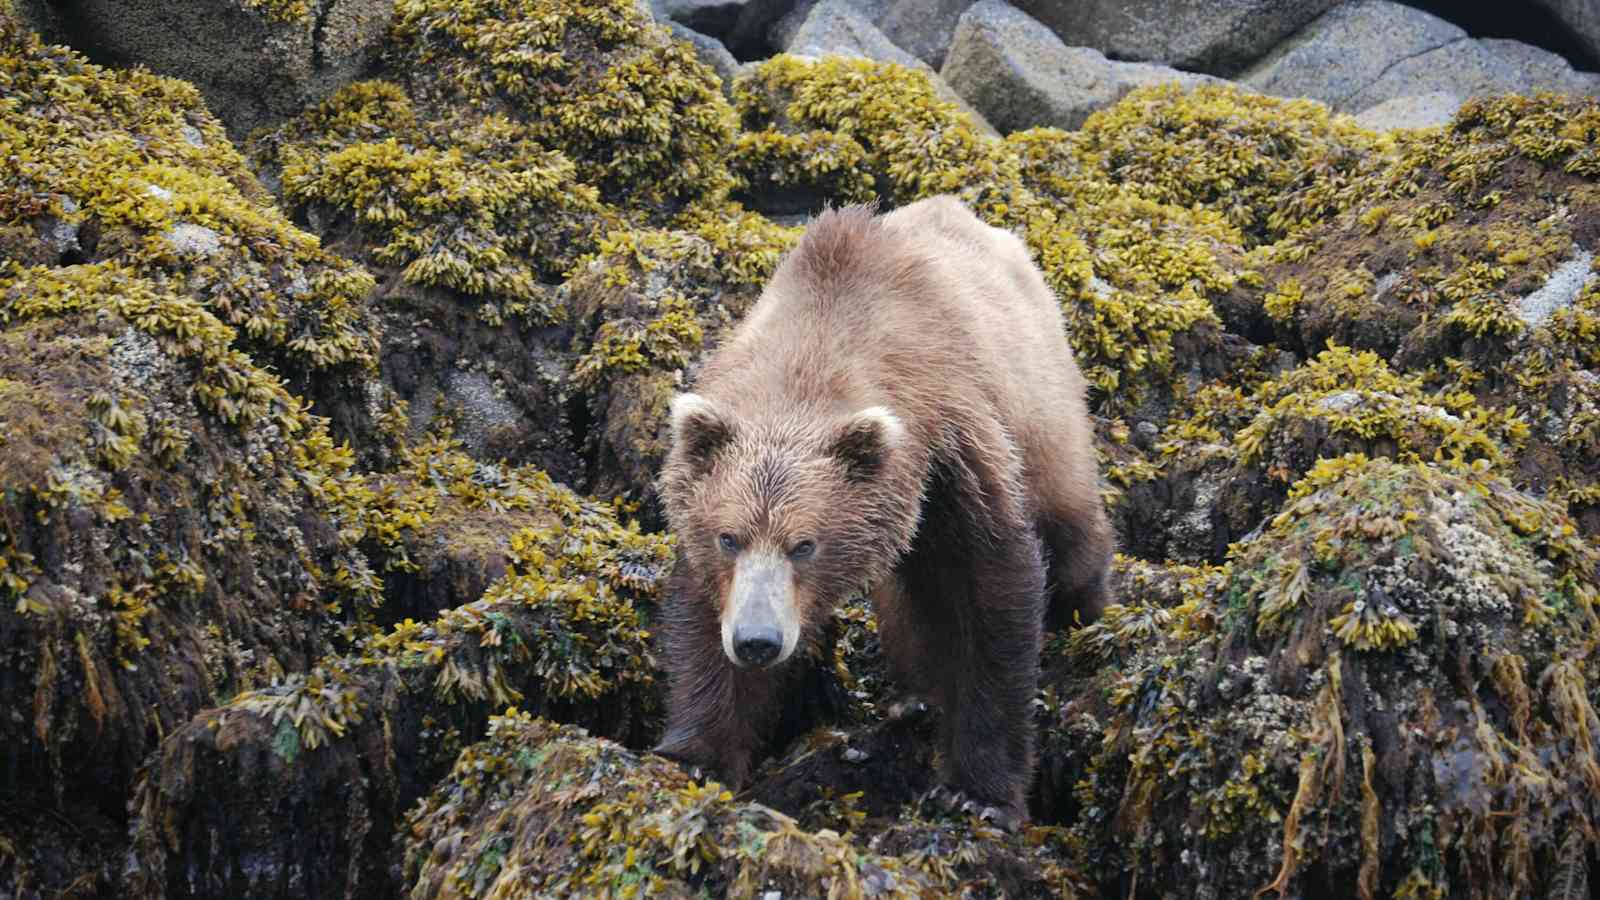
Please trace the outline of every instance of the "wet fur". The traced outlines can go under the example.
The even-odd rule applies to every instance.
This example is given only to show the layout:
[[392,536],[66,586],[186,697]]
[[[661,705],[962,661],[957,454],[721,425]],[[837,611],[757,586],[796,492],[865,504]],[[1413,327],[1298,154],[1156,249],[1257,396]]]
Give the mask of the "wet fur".
[[[743,785],[798,666],[756,671],[735,667],[720,649],[719,616],[729,569],[716,555],[716,534],[730,516],[750,516],[741,526],[779,542],[799,533],[826,533],[827,563],[796,574],[804,648],[839,601],[870,591],[895,678],[942,707],[940,746],[944,781],[972,797],[1021,813],[1034,765],[1032,703],[1044,627],[1096,619],[1104,605],[1112,538],[1103,508],[1082,379],[1070,353],[1057,303],[1019,239],[983,224],[952,198],[933,198],[880,217],[861,207],[824,212],[778,269],[757,305],[700,373],[694,391],[708,402],[690,440],[675,440],[661,474],[661,493],[679,544],[680,562],[662,624],[663,656],[669,675],[669,721],[659,751],[709,768],[732,785]],[[841,421],[874,405],[890,409],[904,429],[891,453],[841,440]]]

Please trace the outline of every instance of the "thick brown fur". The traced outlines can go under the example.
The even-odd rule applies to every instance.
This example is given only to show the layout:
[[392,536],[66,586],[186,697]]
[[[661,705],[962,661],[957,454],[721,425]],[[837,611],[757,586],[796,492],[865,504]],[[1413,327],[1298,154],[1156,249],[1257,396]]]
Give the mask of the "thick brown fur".
[[[699,374],[693,391],[708,402],[675,437],[659,480],[681,559],[663,621],[664,661],[670,676],[669,721],[659,751],[706,767],[732,785],[742,786],[786,685],[786,670],[740,668],[728,660],[718,634],[732,575],[717,536],[731,530],[777,553],[803,538],[817,541],[816,557],[793,567],[803,641],[812,640],[836,603],[863,592],[871,594],[894,675],[909,689],[942,708],[940,747],[944,782],[973,798],[1021,814],[1034,763],[1032,703],[1045,625],[1096,619],[1106,602],[1106,575],[1114,543],[1102,502],[1084,385],[1065,336],[1060,307],[1019,239],[982,223],[954,198],[940,196],[879,216],[863,206],[823,212],[777,270],[756,306]],[[854,415],[875,406],[888,410],[903,428],[850,434]]]

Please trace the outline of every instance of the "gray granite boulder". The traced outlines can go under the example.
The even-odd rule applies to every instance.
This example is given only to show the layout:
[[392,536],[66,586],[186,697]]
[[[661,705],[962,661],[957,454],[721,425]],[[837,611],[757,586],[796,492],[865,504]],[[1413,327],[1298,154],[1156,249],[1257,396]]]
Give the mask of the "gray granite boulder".
[[1340,0],[1016,0],[1014,5],[1048,25],[1067,45],[1092,47],[1117,60],[1153,62],[1220,75],[1231,75],[1272,48],[1275,44],[1335,5]]
[[1175,81],[1188,87],[1216,79],[1151,64],[1114,62],[1090,47],[1068,47],[1048,27],[1001,0],[981,0],[963,15],[941,73],[950,86],[1004,133],[1044,125],[1068,129],[1078,128],[1091,112],[1110,105],[1138,87]]
[[929,68],[920,59],[897,45],[875,26],[869,17],[850,0],[821,0],[803,11],[803,15],[784,23],[776,33],[783,42],[777,46],[788,52],[806,56],[821,57],[832,55],[852,56],[899,64],[915,68]]
[[1597,79],[1592,74],[1575,72],[1560,56],[1511,40],[1472,40],[1462,29],[1426,12],[1386,0],[1356,0],[1333,9],[1294,35],[1240,76],[1241,84],[1268,94],[1318,99],[1341,111],[1360,112],[1401,98],[1446,92],[1460,98],[1500,92],[1529,92],[1546,89],[1569,93],[1593,93]]
[[360,77],[378,50],[393,16],[394,0],[323,0],[300,12],[288,3],[245,4],[242,0],[80,0],[60,20],[72,45],[99,60],[122,65],[142,65],[157,73],[190,81],[200,89],[209,107],[237,139],[255,127],[282,121]]
[[1452,93],[1439,91],[1419,95],[1400,97],[1379,104],[1363,111],[1355,117],[1357,122],[1364,127],[1376,131],[1429,128],[1447,125],[1463,103],[1462,98]]
[[[898,48],[936,69],[943,63],[960,17],[976,0],[844,0],[842,5],[867,22]],[[827,4],[819,0],[803,0],[775,23],[769,32],[769,44],[778,48],[792,46],[794,34],[819,6],[837,6],[842,4]]]
[[1532,0],[1533,5],[1544,8],[1558,19],[1578,41],[1581,46],[1593,57],[1600,58],[1600,3],[1595,0]]

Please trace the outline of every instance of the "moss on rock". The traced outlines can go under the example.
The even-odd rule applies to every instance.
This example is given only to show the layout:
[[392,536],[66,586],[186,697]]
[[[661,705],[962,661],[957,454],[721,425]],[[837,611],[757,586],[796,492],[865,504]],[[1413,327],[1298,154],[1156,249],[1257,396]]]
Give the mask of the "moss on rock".
[[690,229],[675,230],[643,229],[612,232],[563,288],[576,333],[572,349],[576,356],[568,383],[569,394],[585,409],[591,425],[583,446],[589,490],[643,504],[646,521],[660,521],[653,480],[667,449],[668,404],[707,350],[747,310],[783,252],[797,239],[799,229],[777,227],[759,215],[737,210],[730,221],[702,210]]
[[1514,407],[1482,406],[1469,391],[1428,390],[1425,377],[1397,374],[1374,354],[1332,345],[1311,360],[1249,389],[1216,383],[1192,395],[1193,414],[1168,425],[1152,448],[1159,461],[1130,475],[1130,488],[1141,498],[1137,509],[1126,511],[1140,530],[1136,547],[1144,556],[1196,562],[1220,562],[1229,544],[1251,533],[1282,506],[1291,485],[1309,472],[1316,462],[1350,453],[1415,462],[1485,462],[1505,473],[1530,430],[1525,417]]

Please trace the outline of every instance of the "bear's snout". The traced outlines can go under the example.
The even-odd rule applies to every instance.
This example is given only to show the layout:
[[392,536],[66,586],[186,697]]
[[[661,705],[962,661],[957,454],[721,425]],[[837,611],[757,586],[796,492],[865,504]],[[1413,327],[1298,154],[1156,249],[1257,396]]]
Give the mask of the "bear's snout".
[[785,662],[798,644],[800,624],[795,595],[792,567],[781,554],[747,550],[737,561],[731,587],[731,597],[724,610],[722,632],[724,651],[731,661],[740,666],[765,667]]
[[776,626],[754,625],[756,626],[735,627],[734,636],[735,653],[739,661],[747,665],[756,666],[765,666],[777,658],[782,646],[782,633]]

